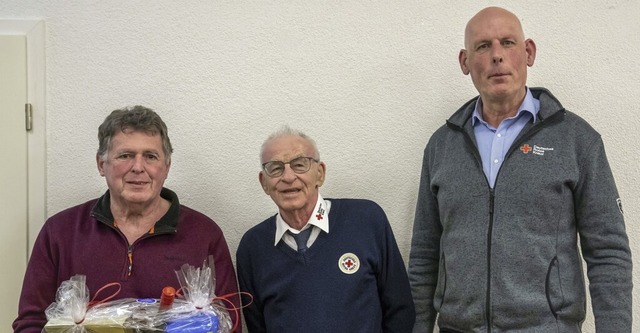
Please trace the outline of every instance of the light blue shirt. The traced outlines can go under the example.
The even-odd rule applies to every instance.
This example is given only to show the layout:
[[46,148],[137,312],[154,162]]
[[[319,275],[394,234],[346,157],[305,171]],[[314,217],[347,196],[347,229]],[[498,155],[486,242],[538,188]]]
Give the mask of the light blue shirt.
[[499,124],[498,128],[494,128],[485,121],[482,116],[482,102],[479,97],[472,116],[472,123],[480,155],[482,160],[483,170],[491,188],[494,188],[497,175],[507,152],[520,132],[532,118],[534,124],[537,120],[537,115],[540,108],[540,104],[539,100],[535,99],[527,86],[527,92],[525,97],[515,116],[505,119]]

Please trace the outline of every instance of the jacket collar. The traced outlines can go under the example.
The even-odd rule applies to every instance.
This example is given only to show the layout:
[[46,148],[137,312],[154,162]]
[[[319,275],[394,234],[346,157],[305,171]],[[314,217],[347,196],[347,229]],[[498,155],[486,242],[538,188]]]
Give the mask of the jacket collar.
[[[166,214],[155,224],[154,229],[155,233],[176,232],[178,226],[180,206],[177,195],[172,191],[163,187],[160,194],[161,197],[171,202],[170,207]],[[114,225],[114,219],[110,207],[110,193],[108,189],[97,201],[93,208],[92,207],[91,215],[101,222],[113,227]]]
[[[530,89],[532,96],[540,101],[540,110],[538,114],[538,119],[543,120],[564,109],[560,102],[552,95],[550,91],[544,88],[536,87]],[[467,102],[452,115],[447,121],[448,124],[464,129],[468,122],[470,127],[472,114],[479,96],[477,96]]]

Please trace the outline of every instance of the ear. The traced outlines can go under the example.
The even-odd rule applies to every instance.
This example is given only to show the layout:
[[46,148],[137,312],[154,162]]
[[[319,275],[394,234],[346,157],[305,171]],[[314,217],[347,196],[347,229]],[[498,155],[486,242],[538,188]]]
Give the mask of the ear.
[[265,193],[265,194],[269,195],[268,191],[266,190],[268,189],[266,181],[267,181],[267,177],[262,170],[259,173],[259,181],[263,190]]
[[470,72],[469,68],[467,64],[468,56],[467,57],[467,52],[465,49],[461,49],[458,57],[460,67],[464,75],[468,75]]
[[316,184],[316,188],[318,188],[322,186],[324,182],[326,173],[326,167],[325,163],[321,161],[321,162],[318,163],[318,169],[317,167],[318,176]]
[[96,159],[97,167],[99,171],[99,174],[104,177],[104,167],[103,167],[105,162],[104,162],[99,154],[96,154]]
[[535,60],[536,54],[536,46],[535,42],[531,39],[527,39],[526,41],[525,39],[525,48],[527,55],[527,64],[529,67],[533,66]]

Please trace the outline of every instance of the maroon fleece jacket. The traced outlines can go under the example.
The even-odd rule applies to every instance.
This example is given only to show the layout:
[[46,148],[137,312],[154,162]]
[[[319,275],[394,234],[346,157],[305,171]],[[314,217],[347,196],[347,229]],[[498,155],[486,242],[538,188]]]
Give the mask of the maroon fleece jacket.
[[[179,203],[177,195],[164,187],[160,196],[172,202],[169,211],[157,222],[152,230],[130,245],[123,234],[114,225],[110,208],[109,190],[101,197],[62,211],[47,220],[37,238],[26,271],[19,304],[18,316],[13,324],[14,332],[40,333],[46,322],[44,311],[55,299],[57,290],[62,282],[77,274],[84,274],[91,299],[101,287],[113,282],[120,283],[121,289],[116,298],[159,298],[164,286],[180,287],[175,272],[185,263],[200,268],[209,255],[213,255],[215,264],[216,292],[218,296],[237,292],[237,282],[227,243],[219,226],[208,217]],[[117,287],[100,292],[100,297],[106,297]],[[237,318],[231,313],[234,323]],[[238,307],[237,296],[234,301]]]

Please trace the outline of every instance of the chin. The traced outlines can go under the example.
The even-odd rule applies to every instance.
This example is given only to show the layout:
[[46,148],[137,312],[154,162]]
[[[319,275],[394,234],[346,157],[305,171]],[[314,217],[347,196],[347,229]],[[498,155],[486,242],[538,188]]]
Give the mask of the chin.
[[148,202],[152,200],[152,196],[148,195],[132,195],[128,196],[125,196],[124,198],[127,202],[134,203],[141,203]]
[[293,202],[285,200],[281,200],[283,201],[276,202],[276,204],[279,208],[281,210],[286,212],[290,212],[300,210],[304,208],[305,206],[305,202]]

